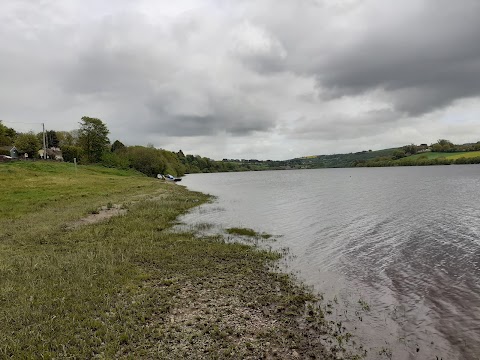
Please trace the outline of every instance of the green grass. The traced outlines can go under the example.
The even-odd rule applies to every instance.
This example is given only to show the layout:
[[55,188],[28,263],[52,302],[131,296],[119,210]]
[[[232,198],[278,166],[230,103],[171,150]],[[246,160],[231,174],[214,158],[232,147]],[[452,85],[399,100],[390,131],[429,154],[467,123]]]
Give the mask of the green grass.
[[[132,195],[156,189],[158,184],[137,172],[112,169],[95,166],[79,166],[76,172],[73,164],[61,163],[38,162],[15,162],[0,164],[0,196],[2,200],[0,204],[0,225],[7,220],[24,218],[30,216],[40,217],[50,223],[56,222],[54,218],[60,217],[77,216],[74,211],[86,203],[96,206],[109,202],[122,201]],[[45,212],[48,207],[48,216]]]
[[414,160],[425,159],[432,160],[430,159],[444,158],[454,160],[461,158],[471,158],[480,157],[480,151],[474,151],[470,152],[428,152],[416,154],[408,157],[397,160],[397,162],[401,162],[404,159]]
[[[149,358],[182,359],[186,357],[199,359],[224,358],[238,359],[268,357],[291,358],[293,350],[301,357],[335,358],[340,346],[325,350],[320,338],[328,331],[318,299],[286,275],[270,271],[279,255],[268,251],[261,251],[247,245],[226,243],[219,237],[206,237],[199,239],[192,232],[174,233],[169,231],[177,216],[208,200],[206,195],[188,191],[184,187],[163,183],[132,172],[112,170],[94,166],[78,167],[78,174],[70,164],[17,162],[0,165],[0,308],[0,358]],[[72,228],[67,225],[89,214],[92,210],[109,204],[121,204],[129,210],[126,215],[111,218],[99,223]]]
[[480,157],[480,151],[472,151],[470,152],[427,152],[414,155],[408,157],[403,159],[410,159],[417,160],[421,158],[426,159],[446,158],[447,159],[456,159],[464,157],[465,158],[469,158]]
[[480,157],[480,151],[474,151],[470,152],[455,153],[452,155],[450,155],[446,158],[451,159],[458,159],[463,157],[464,158],[471,158]]

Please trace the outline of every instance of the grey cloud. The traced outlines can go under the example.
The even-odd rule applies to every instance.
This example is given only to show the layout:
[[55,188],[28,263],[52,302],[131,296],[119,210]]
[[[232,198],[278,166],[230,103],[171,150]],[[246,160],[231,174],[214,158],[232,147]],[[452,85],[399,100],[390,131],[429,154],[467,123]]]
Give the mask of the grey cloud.
[[[182,19],[171,28],[177,32],[167,33],[154,26],[140,25],[140,32],[138,23],[142,24],[146,21],[136,15],[131,18],[124,16],[95,24],[94,31],[89,32],[76,58],[63,76],[62,85],[67,92],[80,95],[85,94],[96,94],[106,99],[139,107],[138,112],[143,115],[142,129],[138,131],[174,136],[202,136],[223,133],[239,136],[261,131],[267,131],[275,126],[274,116],[271,110],[258,104],[253,92],[246,92],[241,89],[248,85],[249,79],[241,79],[241,75],[235,72],[242,71],[231,56],[226,57],[229,70],[224,79],[225,70],[221,68],[222,74],[213,68],[209,59],[207,64],[196,64],[196,58],[203,62],[202,53],[198,53],[196,48],[205,44],[195,42],[195,37],[208,19]],[[140,41],[133,34],[138,33],[139,38],[142,34],[149,34]],[[234,87],[230,84],[237,81],[239,86]],[[203,47],[201,51],[209,52],[208,48]]]
[[[208,97],[208,109],[205,114],[200,115],[196,115],[195,111],[179,112],[172,110],[170,112],[166,109],[178,100],[173,97],[152,99],[148,107],[152,119],[159,119],[149,125],[150,131],[164,135],[177,136],[196,136],[215,135],[225,133],[235,136],[243,136],[255,132],[267,131],[275,125],[274,117],[265,110],[257,107],[255,105],[240,99],[240,94],[238,99],[225,98],[220,95]],[[203,113],[206,111],[202,110],[197,112]]]
[[247,66],[253,70],[261,74],[266,74],[280,72],[285,70],[285,59],[287,54],[283,46],[275,36],[256,24],[248,22],[244,22],[234,30],[232,36],[231,53],[233,57],[239,59]]
[[[448,137],[449,127],[440,127],[428,114],[440,114],[451,105],[462,111],[461,99],[470,98],[477,105],[480,92],[480,43],[477,38],[480,33],[480,3],[475,0],[407,0],[399,2],[386,2],[382,0],[299,0],[295,1],[255,0],[213,0],[202,2],[202,8],[181,13],[177,4],[174,17],[157,12],[172,5],[151,0],[98,2],[93,0],[61,2],[51,0],[40,2],[4,0],[0,6],[0,75],[2,82],[0,93],[0,117],[25,120],[41,118],[50,122],[50,127],[65,130],[75,128],[82,115],[97,116],[106,121],[114,137],[130,144],[142,144],[170,136],[185,145],[191,142],[197,151],[204,142],[214,143],[221,138],[225,145],[222,151],[253,151],[245,157],[281,158],[298,140],[319,147],[335,141],[348,143],[348,149],[379,133],[406,144],[420,120],[425,128],[439,129],[435,136]],[[206,146],[204,155],[221,158],[230,155]],[[198,5],[192,0],[186,8]],[[398,134],[397,128],[410,128]]]
[[[480,95],[480,80],[472,74],[480,72],[480,43],[476,40],[480,31],[480,3],[467,0],[459,2],[439,1],[423,1],[423,11],[405,17],[400,25],[389,28],[387,21],[382,21],[380,26],[372,25],[362,38],[354,45],[331,54],[327,62],[319,67],[316,76],[320,87],[332,88],[340,94],[353,94],[377,88],[381,88],[390,92],[392,101],[398,110],[411,115],[419,115],[450,104],[455,99]],[[394,5],[391,12],[395,11]]]
[[372,129],[376,129],[375,134],[380,134],[392,131],[401,119],[401,115],[394,111],[385,109],[383,110],[373,110],[362,113],[355,116],[347,116],[343,114],[332,114],[328,117],[311,119],[303,117],[296,120],[296,126],[289,131],[289,136],[295,139],[308,139],[315,138],[320,141],[343,140],[349,140],[372,136]]
[[244,136],[256,131],[264,131],[268,130],[268,126],[266,126],[260,122],[252,121],[247,121],[255,119],[237,119],[237,122],[231,124],[231,126],[224,126],[224,118],[216,116],[191,116],[181,115],[173,118],[163,118],[161,122],[163,128],[152,127],[152,130],[157,130],[159,133],[172,136],[196,136],[215,135],[222,132],[226,132],[231,135],[238,136]]
[[[257,20],[269,31],[275,34],[284,47],[288,55],[283,64],[285,71],[292,71],[300,75],[314,76],[325,99],[352,95],[377,89],[388,91],[397,110],[415,116],[446,106],[457,99],[480,95],[480,80],[474,74],[480,73],[480,43],[477,38],[480,33],[480,3],[475,0],[450,1],[446,0],[411,0],[399,2],[387,2],[380,0],[344,2],[342,6],[333,8],[326,2],[305,1],[287,2],[277,6],[276,2],[268,2],[275,10],[275,16],[270,16],[267,7],[252,5],[252,13],[262,8],[262,15],[256,14]],[[260,57],[256,65],[261,71],[267,65],[272,71],[279,65],[264,63]]]

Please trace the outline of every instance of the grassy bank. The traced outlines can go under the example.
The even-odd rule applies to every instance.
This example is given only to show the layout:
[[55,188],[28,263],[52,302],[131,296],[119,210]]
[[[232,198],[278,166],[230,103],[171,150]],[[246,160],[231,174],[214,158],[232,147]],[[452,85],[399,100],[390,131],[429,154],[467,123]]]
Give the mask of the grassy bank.
[[[0,163],[0,358],[150,358],[181,359],[186,357],[198,359],[293,358],[333,358],[341,348],[327,333],[331,328],[325,321],[317,299],[287,276],[269,271],[280,255],[240,244],[226,244],[221,237],[198,238],[191,232],[173,233],[170,229],[177,216],[209,199],[205,195],[188,191],[182,187],[165,183],[131,172],[84,166],[75,171],[73,165],[36,162]],[[107,215],[110,208],[126,210],[121,216],[95,218],[102,206]],[[340,344],[351,335],[343,333],[341,323],[333,335]],[[91,218],[92,222],[81,222],[81,218]],[[327,352],[324,342],[332,344]]]
[[403,166],[418,166],[441,165],[449,165],[456,164],[454,165],[473,164],[480,164],[480,151],[472,151],[470,152],[457,152],[453,153],[439,152],[430,152],[418,154],[401,158],[396,160],[392,159],[379,158],[356,164],[357,167],[380,167]]
[[440,158],[449,158],[453,156],[456,156],[461,157],[468,156],[469,152],[425,152],[409,156],[406,158],[413,160],[428,159],[428,160]]

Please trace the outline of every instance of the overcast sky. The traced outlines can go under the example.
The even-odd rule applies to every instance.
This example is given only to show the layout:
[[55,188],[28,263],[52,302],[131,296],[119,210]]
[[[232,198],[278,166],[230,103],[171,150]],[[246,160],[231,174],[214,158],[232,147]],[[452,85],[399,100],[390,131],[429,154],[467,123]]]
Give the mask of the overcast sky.
[[127,145],[150,143],[166,149],[217,158],[285,159],[308,155],[347,152],[398,146],[410,143],[431,143],[442,137],[459,143],[480,141],[480,1],[476,0],[204,0],[0,0],[0,118],[9,126],[22,131],[40,131],[41,125],[28,123],[45,122],[48,129],[73,130],[84,115],[102,119],[111,131],[110,140],[119,139]]

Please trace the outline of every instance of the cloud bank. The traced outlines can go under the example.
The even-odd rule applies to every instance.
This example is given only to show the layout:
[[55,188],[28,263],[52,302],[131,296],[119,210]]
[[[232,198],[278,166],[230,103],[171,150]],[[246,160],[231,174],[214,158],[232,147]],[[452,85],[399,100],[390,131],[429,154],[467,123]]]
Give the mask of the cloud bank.
[[99,117],[108,124],[112,139],[119,139],[128,144],[153,144],[159,147],[212,157],[282,159],[311,154],[357,151],[446,138],[459,142],[480,141],[477,129],[480,110],[480,49],[480,2],[473,0],[412,0],[389,2],[379,0],[213,1],[135,1],[56,1],[4,0],[0,6],[0,79],[0,117],[19,130],[39,129],[30,123],[45,122],[50,129],[67,130],[75,128],[82,115]]

